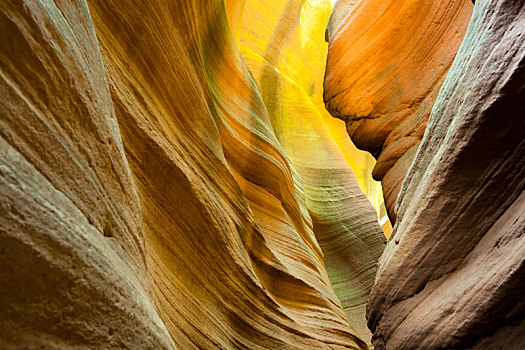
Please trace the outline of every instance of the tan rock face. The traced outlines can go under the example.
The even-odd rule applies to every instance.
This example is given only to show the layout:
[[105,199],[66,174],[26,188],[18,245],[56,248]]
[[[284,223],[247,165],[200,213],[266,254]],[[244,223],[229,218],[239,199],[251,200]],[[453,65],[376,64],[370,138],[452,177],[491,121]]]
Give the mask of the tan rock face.
[[[326,214],[327,196],[322,196],[319,207],[313,205],[323,169],[318,169],[308,178],[313,187],[305,190],[302,180],[276,136],[256,83],[242,57],[229,30],[225,8],[221,1],[88,1],[89,6],[69,1],[27,1],[1,3],[0,9],[1,158],[0,309],[0,348],[137,348],[144,349],[203,348],[300,349],[340,348],[361,349],[367,346],[351,326],[330,281],[337,249],[330,249],[326,262],[315,228],[319,223],[334,228],[344,213]],[[358,204],[364,219],[352,218],[352,235],[362,236],[372,256],[357,256],[363,249],[353,249],[351,270],[341,263],[340,276],[347,284],[359,279],[362,262],[366,287],[357,286],[361,308],[368,293],[377,258],[384,244],[372,208],[358,189],[347,163],[342,181],[335,177],[330,185],[353,184],[352,192],[342,188],[333,193],[350,205]],[[239,5],[226,6],[229,18],[240,20]],[[338,230],[336,236],[349,246],[349,230]]]
[[0,6],[0,40],[2,47],[0,54],[0,109],[1,113],[0,146],[1,229],[0,234],[0,344],[1,349],[112,348],[174,348],[174,344],[154,308],[146,269],[143,221],[137,194],[126,158],[93,26],[87,6],[67,2],[4,1]]
[[266,110],[253,81],[227,30],[228,24],[221,2],[179,2],[166,6],[161,2],[151,2],[139,6],[133,1],[115,7],[106,1],[91,1],[90,6],[100,42],[118,119],[143,210],[148,269],[160,314],[178,346],[182,347],[305,348],[318,348],[328,341],[339,346],[356,347],[362,343],[352,333],[339,302],[331,287],[322,262],[323,255],[313,233],[300,183],[272,131]]
[[[313,1],[220,0],[142,1],[25,1],[0,2],[0,159],[0,349],[68,348],[211,349],[280,349],[367,348],[362,313],[384,241],[374,215],[350,168],[345,146],[337,140],[322,111],[319,84],[322,69],[306,59],[323,55],[310,39],[318,26],[308,11],[322,3]],[[489,0],[477,4],[465,39],[436,99],[439,86],[453,57],[470,3],[399,2],[373,11],[372,2],[339,2],[327,34],[344,65],[348,62],[341,35],[358,22],[358,14],[391,13],[377,18],[393,25],[382,27],[412,52],[389,67],[373,79],[363,57],[363,90],[343,90],[329,101],[358,111],[342,113],[351,136],[370,146],[379,158],[376,174],[382,175],[389,202],[397,198],[397,224],[380,262],[368,309],[368,322],[376,349],[517,348],[524,343],[525,169],[525,5],[519,0]],[[415,42],[423,42],[429,28],[435,46],[410,44],[394,13],[404,13],[404,21],[414,23]],[[261,36],[249,31],[251,20],[272,13]],[[267,63],[254,58],[271,38],[285,38],[268,48]],[[389,68],[394,70],[403,88],[387,92]],[[338,87],[331,77],[337,63],[329,58],[327,86]],[[422,139],[425,110],[436,101]],[[407,176],[398,169],[411,165]],[[450,38],[448,45],[435,38]]]
[[392,222],[396,219],[395,205],[402,181],[410,165],[421,140],[432,106],[462,40],[472,12],[473,3],[463,0],[441,1],[424,1],[342,0],[337,2],[327,28],[326,39],[330,42],[324,85],[324,99],[327,109],[332,115],[345,121],[348,134],[358,148],[369,151],[377,160],[373,175],[376,180],[381,180],[387,211]]
[[408,174],[404,181],[398,202],[398,220],[391,239],[380,261],[378,273],[368,308],[369,325],[374,332],[376,349],[440,349],[444,348],[519,349],[525,342],[523,289],[525,285],[525,103],[525,4],[521,1],[493,0],[477,3],[465,39],[449,72],[434,106],[423,140]]

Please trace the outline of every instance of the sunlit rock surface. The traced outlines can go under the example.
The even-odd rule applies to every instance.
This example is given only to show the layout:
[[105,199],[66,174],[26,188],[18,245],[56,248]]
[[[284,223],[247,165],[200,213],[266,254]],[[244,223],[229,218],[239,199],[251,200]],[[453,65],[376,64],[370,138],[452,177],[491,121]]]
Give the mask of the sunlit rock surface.
[[[314,232],[325,257],[325,266],[335,291],[342,303],[351,325],[361,337],[369,342],[371,335],[366,325],[365,314],[366,301],[374,281],[376,262],[384,248],[384,236],[376,220],[376,214],[360,189],[351,168],[345,158],[352,159],[354,154],[363,157],[350,144],[342,122],[332,118],[325,110],[322,99],[322,86],[327,47],[324,41],[324,33],[331,7],[330,1],[270,0],[246,0],[243,14],[240,38],[241,50],[256,80],[259,84],[262,97],[268,109],[272,125],[280,142],[303,181],[307,207],[312,218]],[[337,143],[334,139],[347,142]]]
[[[362,116],[369,106],[372,119],[336,121],[324,111],[321,90],[326,45],[320,39],[331,7],[327,1],[214,0],[136,1],[21,0],[0,2],[0,194],[0,349],[239,349],[365,349],[370,336],[364,326],[364,307],[384,241],[372,207],[359,186],[378,210],[382,202],[365,175],[374,162],[355,157],[346,128],[359,145],[377,155],[376,177],[382,176],[390,211],[397,197],[397,226],[381,260],[368,307],[368,323],[377,349],[519,349],[524,342],[525,173],[525,3],[517,0],[488,0],[478,3],[464,43],[452,63],[472,7],[468,1],[447,3],[400,1],[369,8],[373,2],[339,2],[327,34],[333,49],[350,73],[337,82],[338,64],[328,57],[327,87],[345,86],[354,69],[360,69],[366,84],[339,91],[328,103],[340,100],[339,117]],[[351,46],[339,36],[362,21],[366,46]],[[395,63],[374,79],[374,68],[386,68],[377,57],[388,53]],[[357,20],[359,12],[378,21]],[[432,104],[434,108],[425,132],[425,120]],[[384,31],[385,37],[374,42],[373,35]],[[366,31],[368,26],[378,26],[375,33]],[[399,40],[380,42],[398,34]],[[367,45],[380,45],[369,53]]]
[[439,0],[424,1],[404,0],[393,1],[377,0],[340,0],[336,4],[326,31],[326,38],[330,43],[326,69],[324,99],[328,110],[332,115],[345,121],[348,134],[358,148],[371,152],[377,160],[373,173],[374,178],[381,181],[387,210],[391,220],[395,221],[395,205],[402,181],[410,165],[421,140],[432,106],[461,42],[470,18],[473,6],[470,1],[462,0],[443,1]]
[[[314,105],[315,109],[314,113],[321,115],[321,120],[355,174],[361,189],[365,193],[376,210],[380,219],[388,219],[382,211],[383,201],[380,184],[372,180],[370,176],[375,163],[374,159],[366,152],[357,150],[348,137],[343,122],[332,118],[326,110],[322,99],[323,81],[326,60],[327,44],[323,42],[325,28],[331,8],[330,0],[302,1],[238,1],[226,1],[226,8],[232,11],[231,19],[234,35],[239,42],[240,48],[262,91],[262,97],[269,110],[273,127],[280,140],[284,128],[289,128],[291,122],[284,118],[274,118],[287,112],[279,110],[290,104],[289,100],[304,101],[299,105],[304,106],[305,96],[309,99],[308,105]],[[282,91],[287,95],[282,97],[275,89],[286,83],[292,86]],[[238,6],[244,6],[243,16],[239,16]],[[299,107],[294,113],[308,114]]]
[[[126,348],[157,349],[226,348],[277,349],[366,348],[366,344],[349,324],[343,306],[363,306],[382,243],[373,210],[363,195],[359,195],[357,184],[339,148],[327,136],[323,126],[308,133],[322,135],[326,149],[310,151],[330,156],[319,168],[308,161],[296,171],[276,137],[256,83],[237,48],[241,28],[229,30],[227,18],[242,20],[242,3],[224,5],[219,1],[88,1],[89,10],[83,1],[27,1],[0,4],[1,132],[2,229],[0,237],[1,348]],[[352,278],[358,281],[362,274],[364,287],[352,284],[349,299],[338,299],[329,278],[337,291]],[[334,205],[346,208],[328,212],[329,194],[320,193],[319,176],[326,176]],[[349,236],[367,233],[361,245],[349,247]],[[293,142],[294,134],[277,133]],[[337,249],[350,247],[353,251],[338,254]],[[325,259],[320,244],[328,248]],[[324,234],[317,238],[312,229]]]
[[378,274],[368,309],[369,325],[374,332],[376,349],[521,349],[525,343],[525,300],[523,296],[525,281],[525,43],[525,2],[511,0],[476,1],[474,13],[463,43],[449,72],[433,108],[425,135],[402,187],[398,203],[398,220],[391,239],[380,261]]

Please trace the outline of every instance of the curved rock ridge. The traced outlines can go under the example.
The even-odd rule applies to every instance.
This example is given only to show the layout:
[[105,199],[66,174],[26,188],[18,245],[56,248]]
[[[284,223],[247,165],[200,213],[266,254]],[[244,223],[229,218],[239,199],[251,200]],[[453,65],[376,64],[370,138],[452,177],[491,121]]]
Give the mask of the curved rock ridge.
[[516,0],[492,0],[477,2],[463,43],[441,89],[433,109],[420,148],[403,183],[398,202],[398,219],[395,229],[379,264],[378,272],[368,308],[369,326],[373,330],[376,349],[467,349],[520,349],[525,342],[525,305],[523,295],[525,282],[525,67],[525,2]]
[[160,1],[141,4],[131,1],[116,6],[106,1],[89,1],[99,39],[126,151],[137,187],[143,211],[148,268],[159,311],[176,344],[183,348],[195,346],[199,348],[321,348],[331,346],[358,348],[361,342],[351,331],[340,304],[331,287],[322,262],[323,256],[313,233],[300,182],[272,131],[266,110],[252,78],[233,42],[222,2],[214,1],[164,3]]
[[392,223],[396,218],[395,205],[401,184],[416,152],[425,129],[432,106],[462,40],[470,18],[473,4],[464,0],[441,1],[437,0],[425,1],[341,0],[335,5],[326,32],[329,47],[324,84],[324,99],[327,109],[332,115],[345,121],[348,134],[357,147],[370,152],[377,160],[373,173],[374,179],[381,180],[387,210]]
[[303,182],[307,207],[313,222],[314,233],[324,254],[326,270],[336,294],[341,301],[350,323],[356,330],[359,336],[370,344],[371,334],[366,325],[365,312],[366,302],[374,281],[376,263],[384,248],[385,238],[376,219],[376,214],[360,189],[351,168],[345,159],[345,153],[352,156],[358,152],[347,143],[336,144],[333,136],[342,135],[341,140],[349,141],[342,122],[334,119],[325,110],[322,99],[322,83],[327,46],[323,39],[325,26],[331,9],[330,1],[300,0],[271,1],[265,0],[246,0],[240,37],[241,50],[258,83],[276,135]]
[[[349,139],[343,122],[333,119],[326,110],[322,97],[322,81],[324,74],[327,46],[318,34],[325,31],[326,18],[331,8],[329,0],[299,1],[294,0],[269,3],[248,2],[226,1],[226,8],[234,12],[231,16],[233,30],[239,38],[240,48],[251,69],[258,71],[254,74],[260,88],[264,88],[268,91],[277,85],[272,79],[283,75],[305,93],[322,116],[323,121],[331,136],[354,171],[360,187],[367,196],[383,221],[388,219],[383,213],[384,207],[380,184],[370,177],[375,162],[368,152],[358,150]],[[282,99],[276,92],[263,97],[272,118],[272,125],[278,137],[285,126],[284,119],[273,118],[275,114],[273,108],[279,108]],[[238,6],[245,6],[241,16],[234,15],[239,12]],[[236,21],[242,21],[241,25]]]
[[0,349],[57,349],[118,348],[173,349],[174,343],[154,309],[150,284],[146,272],[145,249],[142,227],[143,221],[137,194],[125,155],[96,37],[87,6],[81,2],[57,1],[2,1],[0,5],[0,114],[0,189],[1,193],[0,268]]
[[[314,169],[305,184],[276,137],[256,83],[237,48],[238,32],[230,33],[227,18],[242,20],[242,3],[225,6],[220,0],[136,1],[90,0],[86,2],[66,1],[35,1],[3,2],[0,6],[1,124],[2,228],[0,238],[1,348],[70,348],[213,349],[220,348],[279,349],[366,348],[366,344],[352,328],[329,279],[336,273],[358,279],[362,275],[367,287],[354,286],[361,307],[383,243],[373,210],[357,189],[356,181],[347,165],[330,180],[336,204],[356,206],[356,213],[325,213],[329,199],[324,195],[313,205],[323,169]],[[332,262],[336,247],[328,249],[326,261],[313,228],[325,224],[334,231],[337,224],[328,220],[341,220],[355,236],[363,232],[362,245],[351,249],[370,249],[370,255],[352,261],[351,270],[342,262]],[[333,164],[344,164],[339,152]],[[340,247],[348,247],[350,241],[344,237]]]

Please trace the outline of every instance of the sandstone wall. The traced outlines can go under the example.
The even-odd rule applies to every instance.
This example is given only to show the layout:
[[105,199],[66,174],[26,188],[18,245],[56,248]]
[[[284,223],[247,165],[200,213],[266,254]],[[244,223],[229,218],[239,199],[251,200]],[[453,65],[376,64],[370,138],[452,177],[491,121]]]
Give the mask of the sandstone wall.
[[[443,77],[447,67],[429,56],[414,67],[415,46],[419,53],[436,55],[443,50],[452,59],[461,31],[453,26],[463,24],[469,2],[435,2],[444,8],[433,12],[443,17],[423,27],[422,36],[411,37],[413,44],[401,41],[405,50],[396,50],[397,41],[383,47],[388,55],[396,55],[392,65],[381,65],[368,49],[377,46],[382,40],[363,42],[375,32],[366,29],[384,22],[369,20],[372,13],[366,11],[372,2],[341,1],[336,8],[328,32],[331,42],[325,86],[327,102],[335,116],[345,118],[351,138],[379,154],[375,172],[387,169],[383,181],[390,213],[395,202],[397,221],[386,249],[380,260],[375,283],[369,301],[367,314],[375,349],[520,349],[524,343],[525,233],[525,40],[525,3],[513,0],[491,0],[476,3],[466,35],[438,93],[439,84],[429,84],[428,77]],[[429,121],[420,142],[415,139],[414,150],[405,152],[390,171],[381,164],[388,151],[396,148],[392,135],[400,135],[402,140],[413,132],[413,119],[423,107],[429,110],[435,98]],[[409,153],[413,154],[406,177],[398,171],[399,194],[388,199],[389,175]],[[407,106],[404,102],[415,96],[413,87],[428,89],[429,94],[416,104]],[[391,22],[391,27],[378,29],[386,37],[390,29],[392,39],[406,28]],[[397,108],[407,113],[406,119],[398,119],[391,125],[386,123]],[[412,69],[389,76],[388,70],[403,66]],[[351,28],[362,28],[364,36],[349,34]],[[405,20],[426,21],[429,17],[409,17]],[[376,3],[377,14],[389,11],[380,8],[385,4]],[[377,66],[367,69],[364,59]],[[381,58],[386,54],[381,51],[374,51]],[[421,2],[423,7],[432,2]]]
[[143,233],[143,219],[138,195],[124,151],[121,137],[93,24],[86,4],[67,1],[3,1],[0,5],[0,50],[1,173],[0,290],[0,349],[50,349],[127,348],[174,349],[174,343],[155,311],[150,283],[146,271],[146,251]]
[[525,256],[525,103],[525,42],[521,39],[525,33],[525,5],[522,1],[495,0],[477,3],[466,36],[436,101],[421,145],[402,187],[398,205],[398,223],[381,261],[369,308],[369,324],[375,331],[378,348],[385,344],[388,349],[425,347],[429,349],[448,348],[512,349],[524,341],[523,321],[525,306],[523,299]]
[[[367,345],[352,328],[332,286],[310,212],[312,198],[276,136],[258,87],[235,44],[239,37],[230,33],[227,18],[242,18],[241,5],[226,6],[220,1],[87,1],[36,1],[5,1],[0,5],[1,79],[1,142],[2,220],[0,265],[1,289],[0,343],[2,348],[136,348],[147,349],[198,348],[303,349],[338,348],[361,349]],[[369,205],[363,223],[377,234],[373,211]],[[373,268],[373,257],[362,260],[367,274]],[[356,201],[368,205],[362,194]]]
[[469,1],[462,0],[444,1],[437,0],[427,1],[342,0],[337,2],[326,31],[326,39],[330,42],[324,85],[324,99],[327,109],[332,115],[345,121],[348,134],[357,147],[370,152],[377,160],[373,173],[374,179],[381,180],[386,207],[391,221],[396,219],[395,205],[401,184],[417,150],[425,129],[431,109],[459,47],[470,19],[473,6]]
[[352,147],[344,130],[344,123],[331,117],[325,109],[322,99],[322,85],[327,46],[324,40],[324,33],[331,7],[330,1],[301,1],[295,0],[275,1],[246,0],[242,21],[240,40],[241,50],[260,88],[262,98],[268,109],[271,122],[277,138],[303,181],[306,204],[313,223],[313,231],[325,257],[325,266],[336,294],[341,302],[351,324],[361,338],[370,343],[371,335],[366,325],[365,310],[367,299],[374,281],[376,263],[384,248],[385,238],[377,222],[376,214],[359,188],[357,180],[347,160],[362,156]]

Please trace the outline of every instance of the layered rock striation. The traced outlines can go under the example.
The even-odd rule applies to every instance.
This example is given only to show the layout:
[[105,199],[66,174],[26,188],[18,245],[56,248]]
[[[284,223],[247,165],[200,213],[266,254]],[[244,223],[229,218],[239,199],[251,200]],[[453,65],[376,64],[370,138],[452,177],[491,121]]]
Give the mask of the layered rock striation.
[[525,342],[523,289],[525,285],[525,103],[525,41],[525,5],[522,1],[493,0],[477,3],[465,38],[433,108],[428,127],[402,188],[398,202],[398,223],[380,263],[369,310],[369,324],[374,331],[378,348],[443,348],[511,349]]
[[184,348],[195,346],[201,348],[315,348],[333,346],[359,348],[362,342],[353,334],[323,266],[323,254],[313,233],[300,181],[273,133],[266,110],[255,83],[234,44],[222,3],[217,1],[136,4],[132,2],[116,9],[105,1],[91,1],[91,5],[126,150],[143,209],[148,268],[160,314],[177,344]]
[[[338,274],[345,286],[365,278],[366,286],[355,286],[361,309],[383,244],[373,211],[339,152],[336,163],[344,165],[329,184],[336,203],[357,207],[351,218],[340,209],[333,214],[327,213],[331,193],[315,198],[321,182],[315,178],[332,169],[296,170],[276,136],[256,82],[235,44],[240,38],[234,26],[232,36],[226,19],[241,21],[242,3],[225,5],[220,1],[87,1],[24,1],[0,4],[1,132],[1,156],[2,228],[0,238],[0,308],[1,348],[132,348],[155,349],[193,348],[306,349],[335,348],[364,349],[366,344],[348,322],[333,276]],[[345,255],[337,252],[337,241],[345,247],[362,240],[363,247],[352,247],[350,270]],[[341,219],[352,229],[335,229]],[[307,181],[300,179],[311,171]]]
[[334,8],[326,32],[326,40],[330,42],[324,85],[324,99],[327,109],[332,115],[345,121],[348,134],[357,147],[370,152],[377,160],[373,173],[374,179],[381,180],[386,207],[391,221],[396,219],[395,204],[403,180],[421,141],[431,109],[460,44],[470,19],[473,4],[466,0],[441,1],[418,1],[408,0],[396,1],[366,0],[360,1],[340,0]]
[[336,143],[340,134],[348,141],[342,122],[332,118],[325,110],[322,99],[322,84],[327,46],[323,39],[325,26],[331,9],[330,1],[302,1],[296,0],[276,1],[246,0],[242,21],[240,40],[241,50],[260,88],[276,136],[302,180],[308,210],[313,223],[313,231],[324,255],[325,267],[335,292],[342,304],[351,325],[360,337],[370,343],[371,335],[366,325],[365,314],[366,302],[374,281],[376,263],[384,248],[385,237],[376,220],[376,214],[359,188],[357,180],[346,158],[351,158],[357,151],[347,142]]
[[[523,289],[525,285],[525,103],[525,5],[522,1],[506,0],[477,2],[464,40],[437,96],[425,132],[397,196],[397,222],[378,267],[378,272],[368,305],[368,325],[374,333],[373,340],[376,349],[520,349],[525,341]],[[354,75],[357,68],[342,61],[334,62],[334,72],[327,71],[328,104],[333,106],[336,116],[346,116],[351,136],[359,140],[365,133],[367,123],[378,123],[389,114],[388,110],[378,110],[378,118],[362,121],[358,117],[367,113],[348,112],[350,107],[364,110],[370,99],[349,100],[363,77]],[[352,24],[365,21],[361,16],[360,3],[341,2],[332,19],[341,28],[339,32],[329,32],[335,47]],[[417,79],[418,70],[400,77],[411,77],[408,85],[427,86],[424,79]],[[438,63],[428,59],[428,76],[444,71]],[[398,53],[398,59],[409,66],[413,62],[409,44],[407,52]],[[332,94],[338,75],[348,90],[340,89],[341,95]],[[460,19],[459,13],[452,11],[439,24]],[[392,97],[384,101],[405,109],[403,102]],[[376,168],[380,166],[382,156],[393,144],[383,146]],[[401,122],[399,134],[411,129],[409,124]],[[454,43],[438,41],[440,45],[449,45],[452,56]],[[356,47],[348,54],[358,56],[363,53]],[[424,41],[435,43],[435,36],[429,35]],[[353,117],[362,125],[354,129]],[[355,17],[350,22],[344,17],[350,13]],[[386,77],[377,77],[376,84],[381,84]],[[372,131],[367,140],[377,140]],[[425,43],[415,41],[418,45],[425,50]],[[354,36],[352,40],[359,41],[361,36]],[[346,76],[341,76],[345,69],[349,70]],[[337,50],[331,57],[339,57]],[[453,6],[453,1],[442,6]],[[370,90],[378,86],[370,84]]]
[[155,310],[150,282],[146,270],[146,250],[143,234],[143,217],[138,195],[126,157],[93,24],[86,3],[66,1],[3,1],[0,5],[0,96],[0,158],[1,218],[0,249],[0,349],[39,349],[122,348],[173,349],[175,345]]

